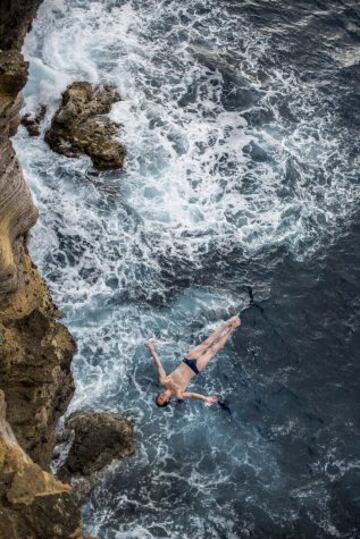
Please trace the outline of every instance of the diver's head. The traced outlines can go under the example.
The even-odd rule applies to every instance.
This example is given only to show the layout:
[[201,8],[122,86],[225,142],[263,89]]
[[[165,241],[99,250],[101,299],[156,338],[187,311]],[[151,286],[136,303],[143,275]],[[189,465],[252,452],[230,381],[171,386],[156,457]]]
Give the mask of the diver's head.
[[155,404],[160,407],[164,407],[168,405],[170,401],[171,397],[171,392],[169,392],[168,390],[158,394],[155,399]]

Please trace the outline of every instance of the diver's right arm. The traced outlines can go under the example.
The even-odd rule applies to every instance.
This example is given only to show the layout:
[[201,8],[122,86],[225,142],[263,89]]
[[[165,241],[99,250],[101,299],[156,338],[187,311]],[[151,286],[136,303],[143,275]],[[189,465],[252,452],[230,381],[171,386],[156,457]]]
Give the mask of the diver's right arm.
[[166,377],[167,376],[165,371],[162,365],[160,358],[157,353],[155,347],[154,343],[152,339],[149,339],[146,344],[147,347],[151,355],[159,376],[160,383],[162,383]]

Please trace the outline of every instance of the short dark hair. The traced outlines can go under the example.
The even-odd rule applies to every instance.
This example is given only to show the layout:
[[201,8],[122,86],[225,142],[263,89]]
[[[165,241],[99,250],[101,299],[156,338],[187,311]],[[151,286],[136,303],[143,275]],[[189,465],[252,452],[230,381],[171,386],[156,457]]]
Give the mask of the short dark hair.
[[168,405],[170,401],[170,399],[162,404],[161,405],[158,401],[158,399],[162,394],[163,393],[159,393],[155,398],[155,404],[159,407],[164,407]]

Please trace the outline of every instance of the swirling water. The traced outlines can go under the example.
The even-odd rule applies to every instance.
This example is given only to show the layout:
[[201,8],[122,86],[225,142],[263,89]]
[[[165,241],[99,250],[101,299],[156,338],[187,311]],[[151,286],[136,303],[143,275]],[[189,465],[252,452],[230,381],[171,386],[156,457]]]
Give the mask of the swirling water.
[[[110,115],[122,125],[118,132],[129,151],[123,172],[96,173],[87,158],[71,160],[51,152],[42,139],[30,139],[22,128],[13,140],[41,214],[30,248],[79,346],[73,365],[77,389],[69,411],[89,407],[123,411],[135,420],[137,454],[109,470],[83,511],[88,533],[108,539],[123,538],[358,537],[360,524],[360,467],[358,398],[359,292],[359,138],[360,10],[356,1],[184,0],[45,0],[23,50],[31,65],[23,109],[33,112],[40,102],[48,105],[45,130],[67,84],[75,80],[116,83],[123,98]],[[233,411],[232,421],[219,409],[192,402],[157,410],[152,400],[159,387],[143,341],[154,335],[166,369],[172,369],[187,350],[227,317],[243,309],[243,327],[197,382],[197,391],[228,395]]]

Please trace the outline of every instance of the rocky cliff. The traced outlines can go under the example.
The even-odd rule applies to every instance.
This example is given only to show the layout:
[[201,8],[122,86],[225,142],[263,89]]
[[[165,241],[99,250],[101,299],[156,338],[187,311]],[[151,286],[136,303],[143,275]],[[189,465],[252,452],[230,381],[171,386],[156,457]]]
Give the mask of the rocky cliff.
[[[2,391],[0,397],[0,538],[39,539],[81,537],[80,514],[69,485],[60,482],[47,472],[55,442],[56,423],[65,410],[74,390],[70,367],[71,358],[74,351],[74,343],[67,329],[57,321],[57,311],[51,300],[48,290],[31,260],[26,245],[27,233],[36,221],[38,213],[26,184],[9,137],[15,133],[20,120],[21,91],[27,80],[27,66],[20,52],[20,48],[41,0],[6,0],[0,4],[0,387]],[[5,417],[5,400],[7,405],[7,421]]]
[[69,538],[82,539],[80,512],[73,496],[70,486],[58,480],[32,461],[19,445],[13,432],[6,420],[6,410],[4,393],[0,390],[0,539],[58,539]]

